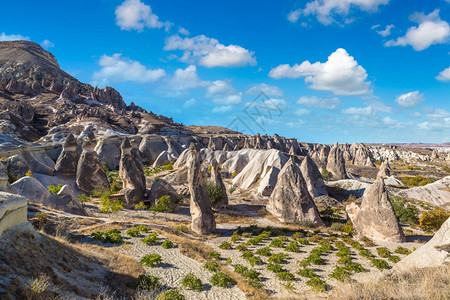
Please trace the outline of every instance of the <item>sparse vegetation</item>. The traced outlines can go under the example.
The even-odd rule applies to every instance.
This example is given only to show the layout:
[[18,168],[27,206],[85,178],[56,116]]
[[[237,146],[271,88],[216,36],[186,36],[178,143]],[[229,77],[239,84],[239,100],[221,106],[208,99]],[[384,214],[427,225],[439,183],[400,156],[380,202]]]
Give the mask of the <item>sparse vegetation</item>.
[[212,205],[215,206],[223,201],[223,191],[220,186],[215,185],[214,183],[208,180],[206,182],[206,186],[211,202]]
[[140,202],[137,204],[135,204],[134,209],[137,210],[146,210],[148,207],[143,203],[145,202],[140,201],[142,202]]
[[140,263],[148,267],[152,267],[156,265],[162,264],[162,259],[160,255],[158,254],[147,254],[149,255],[145,255],[140,261]]
[[105,232],[99,231],[95,232],[90,235],[94,238],[94,240],[98,240],[104,243],[123,243],[123,239],[121,235],[121,232],[117,229],[110,229],[112,230],[104,231]]
[[280,238],[277,238],[273,239],[270,243],[270,247],[275,247],[284,248],[284,244],[282,240]]
[[390,256],[390,252],[387,248],[383,247],[379,247],[378,249],[377,247],[377,252],[380,257],[385,258],[389,257]]
[[218,267],[219,267],[218,263],[214,261],[208,261],[204,264],[203,268],[208,270],[214,272],[218,271]]
[[192,273],[187,274],[182,280],[182,287],[184,288],[188,288],[193,290],[199,292],[202,290],[202,283],[200,279]]
[[124,206],[124,203],[120,200],[119,199],[113,200],[110,199],[111,192],[107,191],[109,192],[104,192],[100,197],[100,202],[101,204],[100,211],[104,213],[108,213],[117,212],[121,210]]
[[414,226],[418,224],[418,211],[416,207],[412,205],[404,198],[397,196],[390,196],[389,198],[392,204],[395,213],[401,222],[406,223],[412,226]]
[[161,243],[161,247],[165,249],[169,249],[174,247],[174,243],[172,241],[168,240],[164,240],[162,244]]
[[280,271],[282,272],[277,272],[276,275],[279,280],[287,281],[291,281],[295,279],[295,278],[294,274],[293,274],[288,271]]
[[421,176],[413,176],[409,177],[404,177],[402,180],[403,183],[408,186],[414,186],[412,187],[419,186],[423,186],[434,182],[438,179],[434,178],[428,178]]
[[223,242],[219,245],[220,250],[221,249],[228,250],[232,248],[231,243],[225,241]]
[[162,196],[156,200],[156,204],[155,205],[150,207],[149,210],[155,212],[172,212],[171,205],[172,204],[170,198],[170,196],[166,195],[164,195]]
[[208,253],[208,257],[215,259],[220,260],[220,255],[219,253],[215,251],[212,251]]
[[144,172],[146,176],[151,176],[155,174],[161,173],[161,172],[169,170],[173,170],[173,164],[169,163],[166,164],[161,166],[149,167],[151,166],[144,166]]
[[270,247],[266,246],[267,247],[263,247],[257,250],[256,253],[258,255],[266,256],[268,257],[272,255]]
[[371,261],[373,266],[374,266],[380,270],[389,269],[390,269],[390,267],[388,263],[385,260],[381,259],[372,258]]
[[222,272],[217,272],[212,276],[210,281],[213,286],[217,286],[225,288],[228,288],[234,285],[235,283],[235,281],[228,275]]
[[399,247],[398,246],[394,252],[398,254],[408,255],[412,252],[408,249],[400,246]]
[[279,253],[277,254],[273,254],[268,258],[268,262],[270,263],[274,263],[281,264],[287,263],[287,259],[290,257],[287,254],[283,253]]
[[446,211],[446,210],[436,207],[432,210],[427,212],[422,212],[421,216],[419,220],[419,227],[424,230],[427,231],[437,231],[442,225],[450,216],[450,212]]
[[329,276],[340,281],[344,281],[350,279],[350,274],[348,270],[344,267],[336,266],[335,267],[333,271]]
[[295,241],[290,241],[290,242],[286,248],[284,249],[287,251],[293,252],[297,253],[299,251],[299,247],[297,242]]
[[156,290],[162,287],[161,283],[160,282],[160,278],[154,276],[148,275],[140,275],[137,280],[132,283],[130,287],[140,290],[148,291],[151,290]]
[[157,296],[157,300],[184,300],[185,298],[185,296],[180,293],[177,289],[170,289],[168,290],[163,292]]
[[61,189],[62,189],[62,185],[60,184],[56,185],[50,185],[47,187],[49,192],[54,195],[58,194]]
[[309,286],[310,286],[313,291],[316,292],[320,293],[321,292],[325,292],[328,288],[326,282],[318,277],[314,277],[312,278],[305,283]]
[[157,232],[153,232],[148,235],[148,236],[143,239],[142,238],[142,243],[146,245],[153,245],[159,242],[160,237],[159,239]]
[[323,180],[327,180],[331,179],[331,175],[330,173],[327,169],[323,169],[321,173]]

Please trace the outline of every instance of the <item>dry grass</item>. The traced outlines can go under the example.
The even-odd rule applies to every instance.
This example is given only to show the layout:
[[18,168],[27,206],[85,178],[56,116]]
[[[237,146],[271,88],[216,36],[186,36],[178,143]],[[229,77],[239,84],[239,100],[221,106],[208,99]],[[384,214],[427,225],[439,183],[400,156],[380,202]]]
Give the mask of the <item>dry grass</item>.
[[214,213],[215,217],[216,223],[221,224],[253,224],[255,223],[255,219],[244,215],[227,213]]
[[387,275],[379,280],[361,283],[345,284],[337,287],[334,294],[337,299],[356,299],[361,300],[368,299],[422,299],[427,300],[450,299],[450,265],[440,267],[419,269],[414,269],[404,273]]

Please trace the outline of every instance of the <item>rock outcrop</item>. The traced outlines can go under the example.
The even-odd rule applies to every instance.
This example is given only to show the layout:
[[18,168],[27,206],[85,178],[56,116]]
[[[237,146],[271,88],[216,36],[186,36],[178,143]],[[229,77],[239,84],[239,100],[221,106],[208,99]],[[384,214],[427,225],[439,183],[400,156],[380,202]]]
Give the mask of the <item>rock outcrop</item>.
[[379,173],[378,171],[378,176],[380,176],[385,179],[386,178],[390,177],[391,175],[392,170],[390,166],[388,161],[386,159],[380,166]]
[[42,204],[46,203],[51,195],[47,188],[42,185],[38,180],[32,177],[26,176],[21,178],[12,184],[12,187],[16,193],[28,199],[34,203]]
[[317,166],[312,159],[307,155],[300,165],[300,169],[307,186],[308,191],[312,197],[319,197],[324,195],[328,195],[322,176]]
[[32,228],[31,224],[27,221],[27,199],[24,197],[4,192],[0,192],[0,237],[6,230],[14,230],[25,227]]
[[190,194],[190,211],[192,219],[191,229],[195,232],[201,234],[206,234],[211,233],[216,229],[216,225],[209,196],[205,184],[200,167],[199,157],[199,149],[192,143],[190,144],[187,162],[188,170],[188,183]]
[[286,222],[309,221],[319,225],[323,225],[321,218],[312,198],[308,192],[305,181],[302,176],[300,169],[291,159],[284,166],[279,174],[277,183],[269,199],[267,210],[282,221]]
[[76,140],[70,132],[63,144],[63,149],[55,165],[55,169],[58,175],[72,176],[76,176],[78,162],[80,157],[79,153],[77,151],[77,144]]
[[86,216],[87,214],[85,210],[79,202],[77,198],[73,189],[68,185],[64,185],[59,192],[55,195],[51,195],[46,202],[43,203],[44,205],[52,208],[58,210],[64,211],[73,214]]
[[145,193],[146,187],[145,177],[142,170],[136,162],[132,155],[132,147],[128,139],[126,138],[122,141],[121,150],[121,157],[119,165],[119,175],[123,182],[123,188],[125,191],[125,200],[128,207],[132,207],[141,201]]
[[360,208],[354,203],[352,203],[346,207],[346,211],[356,230],[359,236],[364,236],[376,240],[396,242],[404,242],[405,238],[404,234],[392,207],[383,179],[380,176],[371,186],[365,190]]
[[345,166],[345,161],[343,155],[343,153],[339,147],[337,143],[331,148],[327,161],[326,168],[332,175],[332,179],[334,180],[338,180],[345,179],[347,178]]
[[220,189],[222,193],[222,196],[220,201],[216,203],[212,203],[214,207],[219,207],[228,205],[228,198],[226,190],[226,188],[223,182],[222,177],[219,171],[219,167],[217,162],[214,158],[211,162],[211,170],[210,183]]
[[110,190],[110,185],[106,176],[106,174],[96,152],[94,150],[96,143],[94,134],[91,131],[84,139],[82,146],[83,150],[77,165],[76,182],[78,188],[82,191],[88,194],[95,190],[100,191],[106,191]]
[[180,200],[178,195],[176,191],[166,180],[162,179],[159,179],[153,183],[150,190],[149,195],[149,199],[151,200],[152,204],[157,205],[158,203],[158,199],[163,196],[169,196],[171,205],[170,203],[169,209],[173,212],[179,209],[179,204]]

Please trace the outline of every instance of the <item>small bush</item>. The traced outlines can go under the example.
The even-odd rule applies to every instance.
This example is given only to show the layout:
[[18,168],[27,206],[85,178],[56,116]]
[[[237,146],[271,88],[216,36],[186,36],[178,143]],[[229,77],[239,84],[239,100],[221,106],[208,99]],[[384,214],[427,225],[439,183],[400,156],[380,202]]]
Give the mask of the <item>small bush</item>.
[[378,259],[372,258],[371,261],[373,266],[374,266],[380,270],[389,269],[390,269],[390,267],[388,263],[384,260],[382,259]]
[[100,196],[101,208],[100,206],[100,211],[106,213],[117,212],[121,210],[124,206],[124,203],[120,200],[118,199],[113,201],[108,197],[112,194],[109,192],[105,192]]
[[184,300],[185,298],[185,296],[179,293],[179,291],[175,289],[171,289],[161,293],[157,296],[157,300]]
[[104,232],[98,231],[91,234],[91,235],[95,240],[99,240],[103,242],[104,243],[122,243],[123,239],[119,230],[117,229],[112,229]]
[[220,250],[221,249],[228,250],[232,248],[231,243],[225,241],[219,245]]
[[290,282],[282,283],[281,283],[285,288],[286,290],[291,291],[295,291],[295,286],[294,286],[292,281],[288,281]]
[[396,263],[400,261],[401,260],[400,257],[392,255],[390,255],[389,257],[388,255],[388,260],[394,263]]
[[363,242],[365,247],[373,247],[377,245],[369,238],[364,236],[359,240]]
[[417,225],[419,221],[418,219],[418,215],[419,213],[416,207],[410,204],[407,199],[397,196],[389,196],[389,198],[394,210],[394,212],[400,221],[409,225],[413,226]]
[[219,253],[215,251],[212,251],[208,253],[208,257],[215,259],[220,260],[220,255]]
[[[36,278],[28,284],[27,283],[27,288],[35,294],[38,295],[44,293],[48,288],[50,284],[50,279],[48,276],[44,274],[40,274],[39,277]],[[41,297],[35,297],[38,299]]]
[[174,247],[174,243],[172,241],[168,240],[164,240],[162,244],[161,243],[161,247],[165,249],[169,249]]
[[232,232],[234,233],[231,235],[231,242],[234,243],[240,240],[240,238],[239,234],[235,233],[237,232]]
[[162,196],[156,200],[156,205],[150,207],[149,210],[155,212],[172,212],[172,208],[171,207],[172,203],[170,199],[170,196],[166,195]]
[[283,271],[283,269],[281,265],[277,263],[269,263],[267,266],[267,270],[271,271],[275,273],[278,273]]
[[343,256],[339,258],[338,263],[339,264],[345,265],[348,264],[352,263],[351,257],[349,256]]
[[48,190],[51,194],[55,195],[59,193],[59,192],[62,188],[62,185],[60,184],[56,185],[52,185],[48,186]]
[[201,280],[192,273],[187,274],[182,280],[182,287],[184,288],[188,288],[193,290],[199,292],[202,290],[202,284]]
[[148,275],[140,275],[137,280],[132,283],[131,287],[135,289],[148,291],[151,290],[156,290],[162,287],[161,283],[159,282],[160,278],[154,276]]
[[277,254],[273,254],[268,258],[268,262],[270,263],[274,263],[281,264],[287,263],[287,261],[286,259],[290,257],[287,254],[283,253],[279,253]]
[[225,288],[228,288],[234,285],[235,283],[233,279],[229,276],[226,274],[222,272],[217,272],[212,276],[210,281],[213,286],[217,286]]
[[263,263],[262,259],[260,257],[256,256],[251,256],[253,257],[250,257],[246,259],[247,261],[252,267],[256,265],[262,265]]
[[245,238],[251,238],[252,236],[252,234],[248,232],[246,232],[242,234],[242,237]]
[[256,254],[268,257],[272,255],[270,247],[266,246],[266,247],[261,248],[256,251]]
[[373,256],[371,252],[365,249],[363,250],[362,250],[358,253],[362,256],[368,258],[372,258]]
[[214,272],[218,271],[218,267],[219,267],[218,263],[214,261],[208,261],[204,264],[203,268],[204,268],[210,271]]
[[217,186],[212,182],[208,180],[206,182],[206,188],[210,198],[211,202],[212,205],[215,206],[223,201],[223,191],[221,187],[219,186]]
[[140,202],[137,204],[135,204],[134,209],[137,210],[146,210],[148,207],[143,203],[145,202],[140,201],[142,202]]
[[86,203],[91,201],[90,196],[89,198],[86,194],[82,193],[83,194],[79,194],[77,197],[78,203],[79,201],[84,208],[85,203]]
[[364,249],[364,247],[358,242],[354,242],[353,244],[352,242],[352,247],[355,248],[355,249],[360,251]]
[[333,271],[329,276],[340,281],[344,281],[350,279],[350,273],[344,267],[336,266]]
[[394,252],[398,254],[408,255],[412,252],[408,249],[400,246],[399,247],[398,246]]
[[143,239],[142,238],[142,243],[146,245],[153,245],[159,242],[160,238],[158,236],[156,232],[153,232],[148,235],[148,236]]
[[297,273],[299,275],[303,277],[309,278],[313,278],[317,276],[312,269],[308,268],[304,268],[300,269]]
[[327,180],[331,179],[331,175],[330,173],[327,169],[323,169],[321,173],[323,180]]
[[318,234],[314,235],[308,238],[308,241],[312,243],[316,243],[322,240],[323,238],[323,236]]
[[141,234],[140,233],[139,229],[135,228],[131,228],[133,229],[129,229],[126,231],[126,235],[130,236],[131,237],[137,237]]
[[271,247],[275,247],[284,248],[284,244],[282,240],[280,238],[276,238],[271,241],[269,246]]
[[380,257],[385,258],[389,257],[391,253],[390,252],[386,247],[379,247],[378,249],[377,247],[377,252]]
[[328,288],[328,287],[325,281],[324,281],[318,277],[314,277],[312,278],[306,282],[306,285],[310,286],[313,291],[316,292],[320,293],[321,292],[325,292]]
[[148,226],[144,225],[139,225],[135,227],[135,228],[141,232],[145,232],[146,233],[150,231],[150,228]]
[[234,269],[235,272],[239,274],[243,274],[244,272],[248,270],[248,268],[242,265],[238,264],[237,264]]
[[140,261],[140,263],[148,267],[152,267],[155,265],[163,264],[162,263],[162,259],[160,255],[158,254],[147,254],[149,255],[145,255]]
[[236,246],[236,249],[240,251],[247,251],[248,249],[246,245],[244,244],[240,244]]
[[319,248],[321,252],[325,253],[329,253],[330,252],[334,249],[332,245],[326,242],[323,241],[318,243],[319,244]]
[[355,230],[350,220],[348,220],[344,226],[342,230],[342,231],[351,235],[353,235],[355,231]]
[[309,243],[308,239],[304,238],[301,238],[297,239],[297,242],[302,245],[309,245]]
[[35,178],[35,177],[31,170],[28,170],[25,175],[26,176],[30,177]]
[[291,281],[295,279],[295,278],[294,274],[293,274],[288,271],[283,271],[276,273],[279,280],[287,281]]
[[297,242],[295,241],[291,241],[285,249],[286,251],[295,252],[295,253],[299,252],[299,247]]
[[340,223],[335,222],[331,224],[330,229],[334,231],[343,231],[344,229],[344,227],[345,225],[341,223]]
[[305,268],[311,265],[311,264],[307,258],[304,259],[300,261],[297,261],[297,265],[303,268]]
[[306,259],[309,263],[316,265],[325,265],[325,261],[324,260],[319,254],[315,253],[311,253]]
[[174,229],[177,231],[183,232],[187,232],[188,230],[186,226],[182,225],[179,226]]
[[422,212],[421,216],[419,220],[419,226],[422,230],[427,231],[437,231],[442,225],[450,216],[450,212],[447,212],[446,210],[436,207],[433,210],[425,212]]
[[438,179],[434,178],[426,178],[422,176],[414,176],[410,177],[404,177],[402,180],[403,183],[408,186],[414,186],[412,187],[419,186],[423,186],[434,182]]
[[361,264],[352,262],[345,264],[345,268],[349,271],[355,272],[357,273],[364,272],[367,270],[363,268]]

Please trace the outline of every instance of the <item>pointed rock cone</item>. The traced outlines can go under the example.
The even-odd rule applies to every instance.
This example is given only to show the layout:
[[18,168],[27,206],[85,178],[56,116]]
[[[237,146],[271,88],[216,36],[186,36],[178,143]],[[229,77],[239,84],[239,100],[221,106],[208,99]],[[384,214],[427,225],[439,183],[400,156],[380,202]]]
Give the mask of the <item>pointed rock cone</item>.
[[63,149],[55,165],[55,171],[59,174],[69,176],[75,176],[77,171],[77,167],[80,156],[76,149],[77,147],[77,143],[72,133],[69,133],[65,140],[63,144]]
[[339,180],[347,178],[345,166],[345,161],[343,156],[343,152],[342,152],[337,144],[337,143],[331,148],[329,155],[328,156],[328,161],[326,167],[327,170],[332,173],[332,179],[335,180]]
[[306,184],[308,191],[312,197],[319,197],[324,195],[328,195],[322,176],[317,166],[309,156],[306,156],[302,162],[300,166],[301,172]]
[[132,154],[132,147],[128,139],[126,137],[121,144],[121,156],[119,166],[119,175],[122,180],[123,184],[123,188],[125,191],[125,201],[128,207],[132,207],[141,201],[144,195],[146,187],[145,176],[143,176],[143,171],[136,163],[135,159]]
[[220,173],[218,169],[218,165],[217,160],[213,158],[211,162],[211,172],[210,183],[217,187],[221,189],[222,195],[221,199],[216,203],[211,204],[215,207],[219,207],[228,205],[228,199],[226,189],[224,184]]
[[189,149],[187,161],[188,173],[188,185],[191,197],[190,202],[190,211],[192,219],[191,229],[198,234],[207,234],[211,233],[216,229],[216,225],[212,208],[208,192],[207,191],[200,167],[199,156],[199,152],[195,145],[192,142]]
[[439,156],[436,150],[434,148],[433,152],[432,150],[431,159],[439,159]]
[[391,176],[391,172],[392,170],[390,166],[388,161],[386,159],[380,166],[380,168],[377,177],[380,177],[384,179],[389,177]]
[[401,227],[400,226],[389,198],[383,179],[379,177],[370,187],[365,190],[361,206],[359,207],[354,203],[352,203],[346,207],[346,211],[356,230],[359,236],[365,236],[375,240],[397,242],[405,242],[405,237]]
[[290,159],[284,166],[279,173],[277,183],[269,199],[267,210],[283,222],[309,221],[319,225],[323,225],[323,222],[315,205],[312,198],[307,189],[306,184],[299,167]]
[[77,185],[80,190],[88,194],[95,190],[100,191],[110,191],[110,186],[105,172],[96,152],[95,153],[94,149],[96,145],[95,135],[91,132],[85,136],[82,146],[83,150],[77,165],[76,182]]

